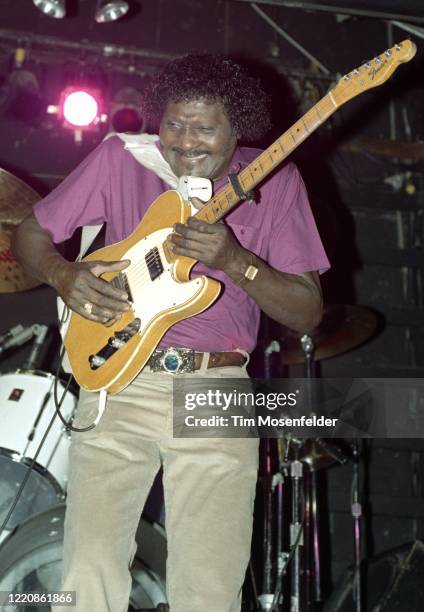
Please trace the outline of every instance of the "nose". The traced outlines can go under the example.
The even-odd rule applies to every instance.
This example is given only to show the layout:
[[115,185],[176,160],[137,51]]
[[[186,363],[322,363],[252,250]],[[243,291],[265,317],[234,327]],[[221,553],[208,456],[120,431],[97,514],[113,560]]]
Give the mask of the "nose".
[[179,141],[178,145],[183,151],[188,152],[196,148],[198,144],[198,139],[196,131],[190,128],[191,127],[187,127],[182,130],[179,136]]

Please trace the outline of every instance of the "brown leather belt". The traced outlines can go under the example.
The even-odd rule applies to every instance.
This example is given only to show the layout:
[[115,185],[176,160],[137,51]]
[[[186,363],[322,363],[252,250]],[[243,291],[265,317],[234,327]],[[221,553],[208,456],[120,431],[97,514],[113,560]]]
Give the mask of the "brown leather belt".
[[[147,363],[151,370],[157,372],[165,372],[173,374],[193,372],[201,367],[204,353],[196,352],[191,349],[177,348],[171,347],[167,349],[156,349],[150,358]],[[226,352],[210,352],[207,365],[207,369],[219,367],[232,366],[243,366],[246,362],[246,357],[242,353],[235,351],[230,351]]]

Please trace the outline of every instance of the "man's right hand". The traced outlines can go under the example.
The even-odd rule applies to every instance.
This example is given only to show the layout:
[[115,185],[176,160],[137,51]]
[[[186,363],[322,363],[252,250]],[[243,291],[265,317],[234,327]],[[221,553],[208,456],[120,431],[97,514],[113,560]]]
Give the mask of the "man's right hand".
[[119,319],[125,311],[130,309],[127,294],[99,277],[106,272],[119,271],[123,270],[130,264],[129,260],[108,262],[102,261],[80,262],[66,262],[58,266],[52,279],[52,284],[64,301],[71,309],[87,319],[104,323],[110,323]]

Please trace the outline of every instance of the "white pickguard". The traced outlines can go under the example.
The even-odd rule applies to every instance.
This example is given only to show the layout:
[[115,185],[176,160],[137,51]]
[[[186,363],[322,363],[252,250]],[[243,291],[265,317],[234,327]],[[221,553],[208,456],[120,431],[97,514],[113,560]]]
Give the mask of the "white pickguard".
[[[132,263],[124,271],[128,279],[133,300],[134,315],[141,320],[140,334],[144,332],[151,322],[160,312],[172,310],[177,311],[185,304],[190,301],[198,294],[203,292],[205,284],[201,277],[185,282],[177,282],[173,276],[174,263],[167,262],[162,246],[166,239],[173,230],[169,227],[152,233],[141,240],[124,254],[123,259],[129,259]],[[164,269],[161,275],[152,281],[145,260],[147,253],[156,247],[159,251]]]

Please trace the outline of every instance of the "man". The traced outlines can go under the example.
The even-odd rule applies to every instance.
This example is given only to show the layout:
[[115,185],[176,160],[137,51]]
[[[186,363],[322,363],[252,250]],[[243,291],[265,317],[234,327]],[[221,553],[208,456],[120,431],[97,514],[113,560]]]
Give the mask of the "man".
[[[250,553],[253,504],[257,469],[257,439],[188,439],[172,437],[172,380],[164,360],[158,360],[155,353],[141,373],[125,390],[109,398],[107,408],[98,426],[90,432],[73,435],[65,536],[63,589],[77,591],[77,612],[123,612],[127,610],[134,534],[148,492],[159,467],[163,467],[168,552],[167,571],[167,593],[171,612],[235,612],[240,610],[240,593]],[[246,356],[255,346],[260,310],[288,327],[304,333],[317,325],[321,319],[322,301],[317,271],[328,267],[299,174],[293,164],[287,164],[255,191],[255,203],[243,202],[226,217],[225,222],[210,225],[193,218],[174,226],[170,241],[174,254],[198,259],[193,274],[206,273],[223,282],[223,292],[207,311],[176,324],[165,334],[159,346],[195,349],[194,371],[173,376],[246,378]],[[102,272],[125,269],[129,262],[70,263],[64,260],[53,245],[68,238],[80,226],[106,222],[106,244],[126,238],[142,218],[150,203],[167,188],[159,176],[136,161],[117,136],[103,142],[59,187],[37,205],[18,230],[14,242],[14,253],[30,273],[53,286],[72,309],[88,319],[104,323],[117,318],[129,307],[127,294],[100,279]],[[260,151],[237,147],[238,140],[258,139],[269,126],[264,95],[257,82],[232,61],[200,53],[174,60],[153,80],[146,97],[146,111],[160,119],[158,147],[162,158],[177,178],[185,175],[212,179],[215,192],[227,183],[227,174],[240,172]],[[88,424],[96,411],[96,394],[81,393],[77,424]],[[163,366],[162,371],[153,372],[152,359]]]

